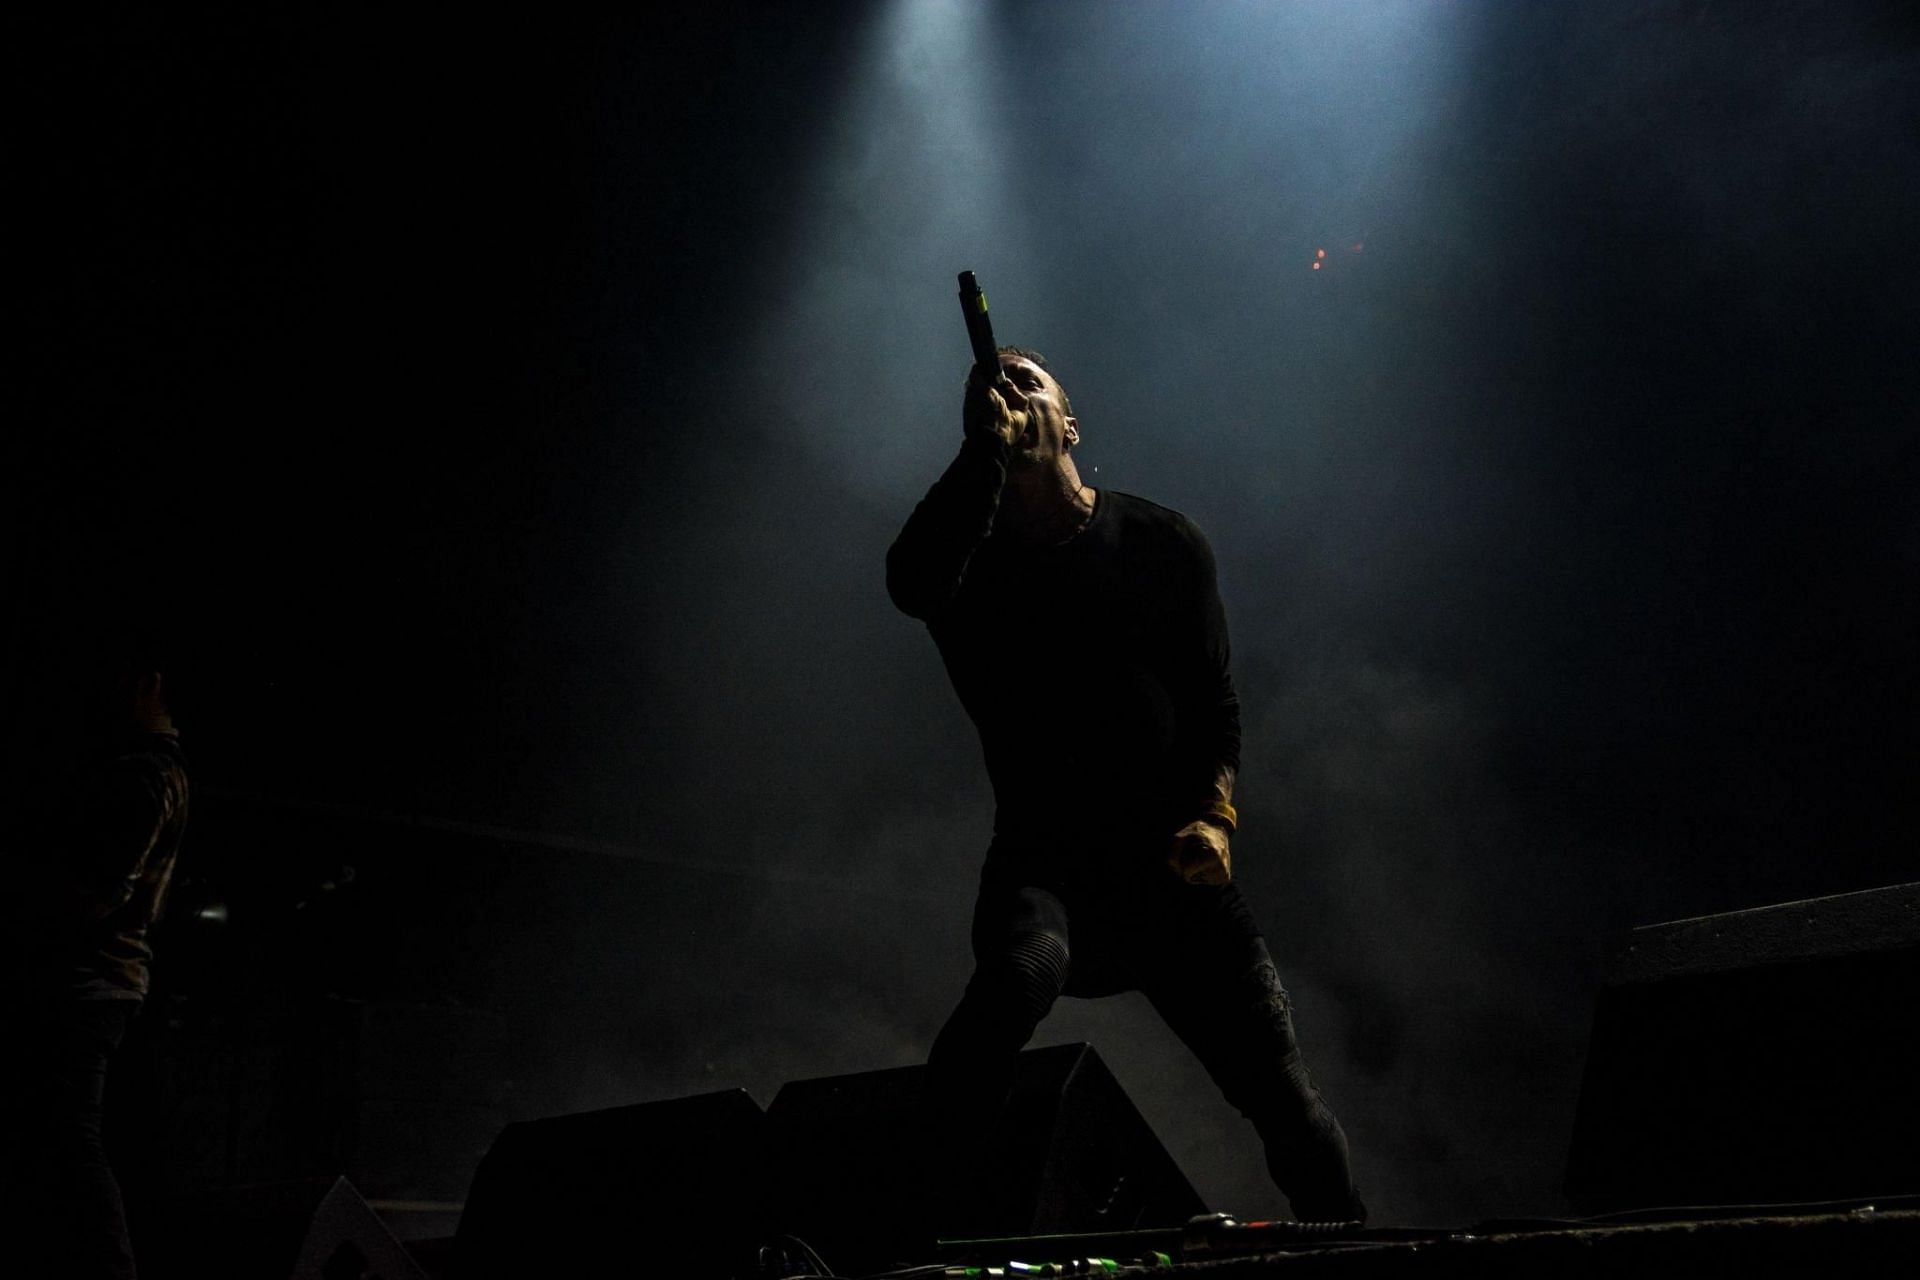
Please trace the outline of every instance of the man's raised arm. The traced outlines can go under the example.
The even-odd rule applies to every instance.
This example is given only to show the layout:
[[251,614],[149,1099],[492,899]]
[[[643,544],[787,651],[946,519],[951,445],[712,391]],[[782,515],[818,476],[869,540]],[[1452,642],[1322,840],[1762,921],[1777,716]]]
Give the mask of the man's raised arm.
[[969,561],[991,532],[1007,472],[1012,439],[1011,418],[1003,399],[977,372],[969,379],[963,414],[963,443],[957,456],[912,513],[887,553],[887,584],[890,597],[901,612],[926,621],[941,611],[957,595]]

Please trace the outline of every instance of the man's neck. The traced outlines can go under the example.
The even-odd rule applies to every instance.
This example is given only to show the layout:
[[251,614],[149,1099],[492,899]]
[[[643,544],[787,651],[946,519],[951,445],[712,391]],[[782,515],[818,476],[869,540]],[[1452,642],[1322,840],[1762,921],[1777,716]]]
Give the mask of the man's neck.
[[1000,513],[995,524],[1023,540],[1053,544],[1067,540],[1086,526],[1094,508],[1095,490],[1083,484],[1071,457],[1061,457],[1053,466],[1011,470],[1001,496]]

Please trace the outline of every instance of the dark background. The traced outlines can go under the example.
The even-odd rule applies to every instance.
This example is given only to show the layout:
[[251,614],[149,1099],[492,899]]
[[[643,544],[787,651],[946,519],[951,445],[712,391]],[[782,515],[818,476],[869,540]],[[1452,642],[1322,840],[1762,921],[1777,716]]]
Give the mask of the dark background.
[[[357,914],[298,937],[259,927],[257,959],[415,1019],[482,1010],[431,1033],[453,1062],[464,1037],[515,1039],[543,1082],[488,1102],[515,1116],[652,1098],[919,1061],[966,976],[964,922],[992,811],[974,740],[922,628],[890,610],[880,567],[893,531],[956,447],[965,350],[952,273],[979,271],[1002,338],[1048,352],[1082,419],[1085,478],[1180,507],[1209,532],[1219,560],[1247,732],[1236,863],[1298,1001],[1308,1054],[1353,1135],[1367,1198],[1387,1223],[1553,1211],[1605,940],[1628,925],[1915,879],[1916,333],[1920,48],[1899,4],[699,4],[623,21],[295,10],[204,17],[144,12],[45,22],[9,42],[25,100],[10,185],[18,380],[6,462],[16,640],[59,633],[109,600],[149,600],[176,624],[201,859],[226,869],[356,863]],[[1209,1200],[1247,1215],[1278,1209],[1247,1132],[1141,1001],[1063,1004],[1041,1039],[1093,1039]],[[458,1199],[490,1119],[421,1171],[359,1171],[377,1190]],[[366,971],[379,930],[417,933],[440,958],[405,981]],[[397,1061],[361,1054],[361,1091],[393,1098]],[[511,934],[516,981],[422,982],[419,974],[490,973]]]

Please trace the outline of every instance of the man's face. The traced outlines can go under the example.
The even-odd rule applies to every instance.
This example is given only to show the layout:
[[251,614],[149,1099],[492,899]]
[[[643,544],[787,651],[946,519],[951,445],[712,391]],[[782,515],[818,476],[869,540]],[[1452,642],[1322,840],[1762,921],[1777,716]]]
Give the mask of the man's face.
[[1046,465],[1067,454],[1079,441],[1076,419],[1066,414],[1066,402],[1059,385],[1047,372],[1025,357],[1002,353],[1000,359],[1003,376],[1012,389],[1002,385],[999,390],[1012,415],[1016,432],[1013,448],[1013,463],[1024,466]]

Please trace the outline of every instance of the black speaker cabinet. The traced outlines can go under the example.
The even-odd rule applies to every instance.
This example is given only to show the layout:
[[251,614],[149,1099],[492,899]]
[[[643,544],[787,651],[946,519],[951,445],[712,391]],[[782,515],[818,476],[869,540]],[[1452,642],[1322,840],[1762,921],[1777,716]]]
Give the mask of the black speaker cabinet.
[[245,1186],[200,1195],[174,1204],[148,1237],[133,1240],[141,1275],[155,1280],[426,1280],[426,1276],[345,1177]]
[[964,1223],[971,1233],[1012,1236],[1068,1232],[1103,1232],[1182,1223],[1205,1206],[1091,1045],[1075,1044],[1026,1051],[1021,1057],[1007,1113],[997,1131],[978,1135],[987,1180],[973,1184],[974,1204],[929,1204],[929,1169],[946,1154],[924,1150],[923,1067],[910,1067],[788,1083],[767,1110],[776,1224],[816,1248],[838,1272],[855,1272],[899,1260],[927,1261],[921,1250],[949,1223]]
[[1617,949],[1599,998],[1568,1166],[1567,1195],[1582,1212],[1665,1206],[1801,1203],[1920,1192],[1920,883],[1639,928]]
[[747,1092],[737,1090],[513,1124],[502,1130],[475,1173],[457,1230],[455,1252],[461,1280],[515,1277],[619,1274],[722,1278],[744,1271],[742,1258],[763,1236],[764,1114]]

